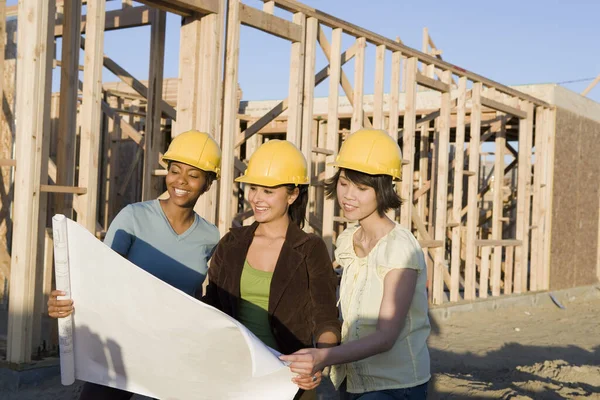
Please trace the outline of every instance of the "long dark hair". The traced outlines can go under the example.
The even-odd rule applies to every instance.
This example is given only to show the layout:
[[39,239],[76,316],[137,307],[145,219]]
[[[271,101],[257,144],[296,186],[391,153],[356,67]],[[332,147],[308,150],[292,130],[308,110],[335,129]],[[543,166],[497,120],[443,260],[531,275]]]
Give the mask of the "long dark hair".
[[288,207],[288,215],[292,221],[297,224],[302,230],[305,224],[305,215],[308,202],[308,185],[295,185],[291,184],[285,186],[287,190],[288,194],[292,194],[297,187],[299,190],[299,194],[295,201]]

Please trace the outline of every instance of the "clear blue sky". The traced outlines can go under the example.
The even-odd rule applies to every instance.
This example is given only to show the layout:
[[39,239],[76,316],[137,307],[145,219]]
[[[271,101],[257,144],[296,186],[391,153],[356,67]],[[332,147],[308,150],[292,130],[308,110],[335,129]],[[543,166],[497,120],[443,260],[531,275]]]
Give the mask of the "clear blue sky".
[[[438,48],[443,49],[443,59],[466,69],[507,85],[562,82],[594,77],[600,74],[600,0],[507,0],[494,2],[479,0],[438,1],[426,0],[413,1],[397,0],[303,0],[306,4],[390,38],[400,37],[405,44],[420,50],[423,27],[427,27]],[[250,28],[242,27],[241,38],[239,80],[245,99],[274,99],[286,97],[288,88],[289,45],[285,40],[274,38]],[[140,79],[146,79],[148,71],[149,27],[144,27],[108,33],[105,38],[105,52]],[[176,77],[178,72],[179,16],[168,15],[165,77]],[[365,90],[372,93],[374,54],[372,45],[367,54]],[[579,92],[589,85],[589,81],[563,84],[567,88]],[[600,102],[600,84],[587,96]],[[320,52],[317,58],[317,71],[327,63]],[[246,4],[258,7],[263,3],[258,0],[245,0]],[[317,95],[327,95],[327,83],[317,90]],[[104,81],[115,80],[113,76],[105,70]],[[342,46],[346,48],[353,42],[346,36]],[[121,2],[109,2],[107,8],[112,9]],[[8,0],[9,5],[16,4],[18,0]]]

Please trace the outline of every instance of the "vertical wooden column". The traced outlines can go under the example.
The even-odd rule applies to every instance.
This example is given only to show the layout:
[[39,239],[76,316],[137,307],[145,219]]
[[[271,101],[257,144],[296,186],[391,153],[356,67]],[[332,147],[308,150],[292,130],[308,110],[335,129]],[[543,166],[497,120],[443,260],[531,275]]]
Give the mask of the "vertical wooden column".
[[162,115],[161,106],[163,87],[163,79],[166,29],[166,12],[158,9],[153,9],[151,17],[150,61],[149,70],[148,95],[147,101],[145,139],[145,147],[142,186],[142,200],[148,200],[155,199],[161,194],[163,185],[163,177],[154,176],[153,171],[159,168],[159,156],[164,150],[165,142],[161,124]]
[[21,0],[18,7],[17,87],[16,114],[20,115],[16,128],[16,160],[12,247],[11,272],[11,286],[9,303],[7,349],[7,361],[13,363],[22,363],[31,361],[33,330],[40,328],[33,327],[35,300],[36,296],[41,295],[41,279],[37,279],[37,253],[38,223],[40,199],[40,183],[43,158],[43,147],[44,133],[48,133],[49,125],[49,110],[53,53],[53,38],[55,14],[55,0]]
[[[330,57],[330,70],[329,85],[327,129],[326,138],[326,147],[334,153],[326,157],[326,163],[333,162],[338,152],[339,142],[338,97],[339,99],[339,84],[341,76],[341,49],[342,29],[337,28],[332,30],[332,39]],[[325,242],[330,255],[333,256],[333,233],[335,209],[335,201],[331,199],[326,199],[324,204],[322,236]],[[326,177],[332,177],[335,172],[332,166],[326,166]]]
[[397,141],[398,139],[399,115],[399,106],[401,70],[402,66],[401,64],[402,56],[401,52],[396,51],[392,53],[390,85],[389,100],[389,118],[388,131],[389,135]]
[[352,117],[351,122],[351,132],[354,132],[360,129],[364,126],[363,98],[364,94],[364,71],[366,39],[363,37],[356,38],[357,48],[355,57],[353,98],[354,100]]
[[[308,176],[312,178],[312,162],[313,156],[312,152],[313,142],[316,146],[317,133],[315,130],[316,126],[313,120],[314,94],[315,80],[315,71],[318,25],[318,19],[310,17],[306,19],[305,23],[304,78],[302,119],[301,150],[307,161],[308,171]],[[310,208],[307,206],[306,217],[310,221]],[[310,224],[304,225],[308,229]]]
[[544,198],[545,180],[546,158],[547,154],[546,149],[547,134],[546,125],[546,114],[543,107],[536,107],[535,130],[535,151],[533,171],[532,203],[531,230],[531,246],[530,289],[533,291],[540,290],[543,286],[544,277],[543,274],[543,247],[544,237],[548,233],[545,228],[545,224],[544,213],[545,209]]
[[79,168],[79,186],[87,189],[87,193],[78,197],[79,208],[77,221],[92,233],[96,233],[96,213],[98,186],[98,160],[99,156],[102,89],[103,48],[104,43],[105,9],[105,0],[89,0],[87,4],[86,35],[86,43],[84,57],[84,68],[83,97],[81,109],[81,130]]
[[295,13],[292,21],[302,27],[302,41],[292,43],[291,48],[290,71],[288,105],[288,120],[286,138],[298,147],[301,147],[302,117],[302,112],[303,92],[304,86],[303,82],[304,78],[305,56],[305,42],[306,18],[303,13]]
[[450,302],[459,301],[460,270],[461,262],[461,229],[462,231],[461,217],[463,189],[464,155],[466,104],[467,77],[460,77],[458,83],[457,112],[455,143],[454,176],[453,191],[451,239],[452,246],[451,251],[450,273],[451,277]]
[[237,88],[239,57],[239,35],[240,29],[239,0],[229,0],[227,28],[227,37],[225,67],[224,86],[223,94],[224,98],[222,137],[221,143],[222,153],[222,170],[219,195],[219,202],[218,225],[221,235],[225,234],[231,225],[232,218],[230,204],[233,187],[234,144],[236,131],[236,119],[239,106],[237,100]]
[[[57,147],[57,178],[56,183],[59,185],[74,186],[75,168],[78,96],[79,72],[79,59],[81,36],[81,0],[63,2],[64,12],[61,65],[59,125]],[[56,212],[72,218],[73,197],[69,195],[56,195]]]
[[[545,198],[545,232],[552,232],[552,225],[553,183],[555,158],[556,113],[555,109],[547,108],[543,110],[546,114],[546,145],[545,152],[546,172],[545,189],[546,193]],[[551,235],[545,234],[542,252],[543,262],[542,260],[543,270],[543,285],[541,289],[545,290],[549,290],[550,286],[550,263]],[[598,251],[598,271],[600,279],[600,222],[599,220]]]
[[481,130],[481,100],[482,84],[474,81],[472,89],[472,98],[470,136],[469,150],[468,181],[467,219],[465,263],[465,300],[473,300],[476,296],[476,265],[477,249],[475,245],[475,241],[477,237],[477,229],[479,217],[479,213],[477,201],[479,177],[480,142]]
[[[507,117],[505,114],[497,113],[497,117],[501,117],[501,121],[493,125],[492,129],[495,129],[494,179],[493,186],[492,219],[492,239],[497,240],[502,240],[503,224],[503,198],[504,176],[504,151],[506,144],[506,125]],[[492,257],[491,282],[492,296],[500,296],[502,258],[503,246],[494,246]]]
[[403,163],[401,190],[401,195],[403,202],[401,206],[400,221],[405,228],[411,229],[413,202],[413,180],[414,164],[413,155],[414,141],[416,125],[416,94],[417,86],[416,82],[417,66],[418,59],[414,57],[406,59],[405,96],[405,105],[403,125],[403,134],[402,139],[404,152],[403,153]]
[[375,74],[374,85],[374,94],[373,117],[373,128],[378,129],[384,129],[383,112],[384,85],[385,71],[385,55],[386,49],[385,45],[379,45],[376,49]]
[[[451,115],[451,104],[450,91],[441,93],[440,126],[436,142],[437,155],[438,155],[436,208],[435,221],[435,234],[434,239],[444,242],[442,246],[435,249],[434,263],[433,300],[434,304],[441,304],[444,300],[444,274],[446,267],[446,257],[445,246],[447,238],[446,232],[448,215],[447,211],[448,205],[448,177],[449,155],[449,146]],[[450,71],[444,71],[442,74],[442,81],[447,84],[451,84],[452,80],[452,75]],[[412,182],[412,174],[406,178]]]
[[521,108],[526,110],[527,114],[527,118],[520,120],[519,129],[518,165],[517,204],[516,239],[521,241],[522,245],[516,247],[515,252],[514,293],[522,293],[528,291],[529,253],[529,240],[530,214],[529,210],[530,206],[531,186],[531,147],[533,132],[534,107],[532,103],[524,101],[521,104]]

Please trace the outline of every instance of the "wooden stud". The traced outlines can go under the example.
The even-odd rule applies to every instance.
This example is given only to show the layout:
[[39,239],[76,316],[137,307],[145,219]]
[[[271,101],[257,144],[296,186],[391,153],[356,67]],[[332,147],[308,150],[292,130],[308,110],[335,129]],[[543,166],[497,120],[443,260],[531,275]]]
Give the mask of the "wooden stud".
[[139,2],[147,5],[184,16],[192,16],[195,14],[199,14],[204,15],[212,13],[219,13],[219,0],[139,0]]
[[459,286],[461,259],[461,233],[462,229],[460,212],[462,207],[463,187],[464,152],[465,132],[466,100],[467,79],[461,76],[458,83],[458,92],[456,133],[455,138],[456,154],[455,159],[453,191],[452,218],[458,224],[451,229],[451,244],[452,242],[451,255],[450,274],[451,276],[450,301],[454,302],[459,300]]
[[600,81],[600,73],[581,93],[582,96],[587,96],[587,95]]
[[162,192],[163,179],[158,177],[154,177],[152,173],[159,165],[159,154],[164,150],[165,142],[161,127],[161,110],[160,106],[162,98],[165,45],[166,29],[166,12],[155,8],[152,16],[151,31],[149,77],[149,81],[145,136],[145,149],[142,180],[142,200],[146,201],[157,198]]
[[477,235],[477,225],[479,214],[477,198],[479,178],[479,162],[481,123],[481,96],[482,86],[481,82],[474,82],[472,89],[472,99],[471,118],[469,152],[469,163],[468,167],[474,174],[468,177],[467,221],[465,267],[465,300],[474,300],[476,295],[475,289],[476,275],[475,263],[476,257],[476,251],[475,242]]
[[270,0],[268,1],[264,1],[263,7],[263,11],[266,13],[270,14],[274,14],[275,6],[275,1]]
[[511,246],[507,246],[505,249],[505,268],[504,289],[503,293],[506,295],[512,293],[513,278],[514,264],[514,257],[515,247]]
[[487,298],[488,296],[489,275],[490,263],[490,255],[491,247],[487,246],[481,248],[481,269],[479,285],[479,298]]
[[402,166],[401,196],[404,200],[401,206],[400,222],[406,229],[411,229],[413,198],[413,179],[414,163],[413,159],[415,143],[414,137],[415,133],[416,109],[416,85],[417,59],[413,57],[406,60],[405,97],[405,106],[403,124],[403,134],[402,138],[403,146],[403,160],[408,162]]
[[482,97],[482,106],[491,108],[495,110],[515,116],[522,119],[526,118],[527,116],[525,112],[517,108],[506,105],[503,103],[492,99],[487,97]]
[[[492,128],[495,132],[494,176],[493,188],[492,215],[492,239],[497,240],[502,240],[503,226],[502,220],[503,216],[503,184],[504,178],[504,151],[506,140],[506,127],[507,117],[500,113],[501,120],[492,124]],[[491,278],[492,296],[500,296],[502,256],[502,246],[496,246],[493,248]]]
[[291,44],[290,73],[288,103],[288,112],[287,133],[286,138],[298,147],[301,145],[302,113],[304,69],[305,62],[304,57],[305,41],[304,43],[305,18],[302,13],[296,13],[293,17],[293,22],[301,28],[301,39]]
[[[546,193],[544,205],[546,210],[545,217],[545,232],[552,232],[553,200],[553,191],[555,155],[556,119],[556,109],[546,108],[544,109],[546,122],[545,126],[546,132],[546,140],[545,155],[546,159],[545,180],[546,185],[545,188]],[[545,234],[542,252],[543,277],[541,290],[550,290],[550,270],[551,242],[552,234]],[[600,275],[600,222],[599,220],[598,251],[598,272]]]
[[[314,18],[308,18],[306,21],[306,28],[304,58],[304,82],[303,97],[302,120],[301,145],[301,149],[307,161],[308,171],[308,176],[312,178],[313,172],[312,160],[313,156],[312,151],[313,143],[316,143],[317,126],[313,119],[315,75],[316,52],[318,28],[318,20]],[[309,220],[310,211],[307,207],[307,220]],[[308,228],[311,224],[306,224]]]
[[[439,130],[435,146],[437,150],[438,163],[437,164],[437,188],[435,222],[435,240],[441,240],[445,243],[447,237],[446,232],[448,200],[448,181],[449,147],[451,116],[451,100],[449,92],[444,92],[441,99],[440,122]],[[433,279],[433,304],[441,304],[444,300],[444,273],[443,268],[446,258],[445,245],[435,249],[434,263],[435,267]],[[450,71],[443,71],[442,76],[443,82],[449,85],[452,77]],[[412,173],[408,178],[412,181]]]
[[533,121],[534,107],[532,103],[528,102],[522,102],[522,108],[526,110],[528,118],[519,120],[519,144],[517,198],[516,239],[522,241],[523,245],[515,249],[514,293],[522,293],[527,291],[529,259],[529,217],[530,199],[531,191],[530,187],[531,175],[531,144],[533,133]]
[[53,57],[53,28],[55,16],[55,0],[21,0],[19,4],[17,40],[19,44],[17,56],[17,81],[16,90],[17,96],[15,113],[19,115],[19,122],[16,126],[16,135],[15,149],[17,164],[14,183],[15,187],[13,217],[13,226],[8,323],[7,350],[7,361],[11,363],[22,363],[31,361],[33,330],[40,327],[33,327],[37,296],[38,305],[41,294],[41,278],[38,278],[38,247],[37,243],[40,205],[40,183],[43,160],[43,141],[49,129],[50,117],[51,68]]
[[376,48],[375,72],[374,87],[373,123],[373,127],[376,129],[384,129],[383,122],[383,112],[384,90],[385,58],[386,48],[383,44]]
[[[330,66],[331,70],[329,84],[328,109],[326,141],[326,148],[333,150],[334,154],[326,157],[326,163],[333,162],[338,151],[339,141],[338,102],[339,96],[339,84],[341,76],[341,60],[340,56],[342,40],[342,29],[333,29],[330,57]],[[325,242],[330,255],[333,256],[333,219],[335,215],[335,202],[331,199],[326,199],[324,204],[322,236]],[[328,165],[326,167],[326,176],[330,177],[334,175],[334,168]]]
[[[62,44],[60,92],[60,108],[56,163],[57,167],[57,178],[56,183],[60,185],[73,186],[75,175],[75,155],[77,120],[79,74],[78,70],[79,64],[81,18],[81,0],[74,0],[64,3],[64,27]],[[56,200],[56,212],[72,218],[72,196],[58,196]]]
[[392,55],[391,67],[389,112],[389,120],[388,131],[389,135],[397,141],[398,137],[399,111],[400,83],[401,76],[400,75],[402,67],[401,63],[402,57],[401,52],[393,52]]
[[354,100],[353,107],[353,112],[351,120],[351,131],[354,132],[360,129],[364,126],[364,112],[363,107],[364,85],[365,52],[366,42],[364,37],[356,38],[357,50],[355,58],[354,75],[354,89],[353,96]]
[[102,100],[102,70],[105,12],[105,1],[99,0],[89,0],[87,7],[88,24],[86,34],[87,43],[84,58],[84,68],[83,97],[81,109],[81,129],[79,171],[79,186],[87,188],[87,193],[79,197],[79,210],[76,221],[94,234],[96,230],[96,208],[98,188],[98,165],[100,138],[101,104]]
[[490,247],[501,246],[520,246],[524,243],[523,242],[519,240],[509,239],[502,239],[498,240],[492,239],[481,239],[479,240],[475,240],[475,246],[486,246]]
[[450,84],[445,83],[434,79],[420,73],[417,73],[416,76],[417,83],[421,86],[429,88],[438,91],[443,92],[450,92],[451,88]]
[[[239,0],[229,0],[228,14],[227,19],[227,39],[225,69],[223,99],[224,99],[222,137],[221,143],[222,153],[222,165],[226,166],[233,165],[233,158],[234,142],[236,130],[236,117],[238,110],[237,91],[239,56],[239,39],[240,35],[239,6]],[[230,168],[223,168],[221,177],[220,186],[218,226],[222,236],[230,229],[232,219],[231,210],[229,206],[231,194],[233,190],[233,170]]]
[[542,288],[544,279],[542,264],[543,260],[542,253],[544,238],[547,234],[545,227],[543,186],[545,186],[546,148],[546,140],[545,113],[543,107],[536,107],[535,116],[535,162],[533,168],[532,205],[531,224],[538,227],[531,231],[531,242],[530,291],[536,291]]

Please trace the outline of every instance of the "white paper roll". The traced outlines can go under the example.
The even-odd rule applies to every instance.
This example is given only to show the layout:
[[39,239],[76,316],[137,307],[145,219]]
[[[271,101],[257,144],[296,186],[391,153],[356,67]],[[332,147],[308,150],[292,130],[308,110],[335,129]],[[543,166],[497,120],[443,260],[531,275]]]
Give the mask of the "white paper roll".
[[[59,296],[58,300],[71,299],[70,276],[67,233],[67,220],[64,215],[58,214],[52,218],[54,249],[55,273],[56,289],[65,292],[66,296]],[[73,350],[73,327],[72,314],[70,316],[58,319],[58,327],[60,356],[61,378],[62,385],[70,385],[74,383],[75,379],[75,364]]]

